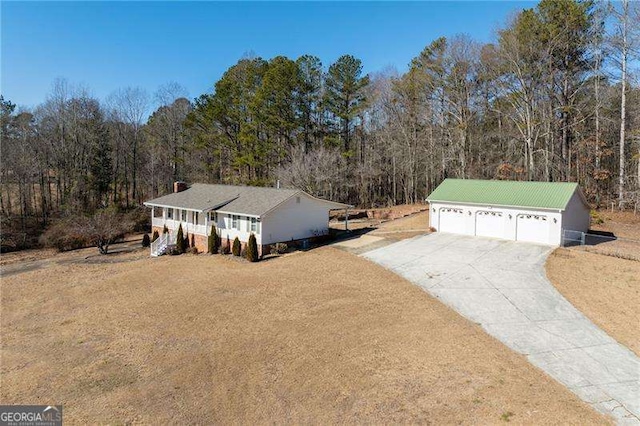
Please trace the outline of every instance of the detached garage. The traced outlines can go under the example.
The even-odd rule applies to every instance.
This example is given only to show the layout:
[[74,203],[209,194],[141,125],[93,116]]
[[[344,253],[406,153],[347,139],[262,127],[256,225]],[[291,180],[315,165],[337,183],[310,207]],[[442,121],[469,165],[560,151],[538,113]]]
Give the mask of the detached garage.
[[563,230],[588,231],[590,223],[590,208],[577,184],[562,182],[529,182],[478,180],[445,179],[431,194],[427,199],[430,204],[430,226],[441,232],[462,234],[555,245],[561,245]]

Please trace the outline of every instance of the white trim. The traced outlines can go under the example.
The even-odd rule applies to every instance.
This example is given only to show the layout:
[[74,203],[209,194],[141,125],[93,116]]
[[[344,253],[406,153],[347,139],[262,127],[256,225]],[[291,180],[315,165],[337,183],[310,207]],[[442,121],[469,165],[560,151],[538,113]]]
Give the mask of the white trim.
[[540,210],[558,212],[562,212],[566,209],[549,208],[541,207],[524,206],[508,205],[499,204],[483,203],[476,203],[455,201],[439,200],[429,199],[425,200],[430,203],[454,204],[459,205],[480,206],[489,208],[494,207],[501,207],[510,208],[525,209]]
[[242,213],[230,211],[217,210],[213,210],[218,213],[234,215],[241,216],[255,217],[257,218],[261,217],[261,216],[253,214]]

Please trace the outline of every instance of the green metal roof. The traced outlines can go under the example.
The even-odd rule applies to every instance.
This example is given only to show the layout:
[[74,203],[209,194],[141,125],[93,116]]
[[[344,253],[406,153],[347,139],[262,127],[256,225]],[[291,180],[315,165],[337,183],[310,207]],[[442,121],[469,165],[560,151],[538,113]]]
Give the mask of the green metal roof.
[[437,201],[506,206],[564,210],[573,194],[578,188],[577,183],[561,182],[506,181],[498,180],[445,179],[428,197],[427,201]]

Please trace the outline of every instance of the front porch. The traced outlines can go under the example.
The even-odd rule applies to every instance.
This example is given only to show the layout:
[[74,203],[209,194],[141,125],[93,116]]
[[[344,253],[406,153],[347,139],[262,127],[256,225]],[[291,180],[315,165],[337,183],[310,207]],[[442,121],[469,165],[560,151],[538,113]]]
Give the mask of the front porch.
[[159,229],[161,234],[165,225],[171,235],[177,231],[180,225],[182,225],[183,233],[191,235],[196,235],[209,236],[209,227],[207,214],[200,212],[172,208],[152,207],[152,228]]

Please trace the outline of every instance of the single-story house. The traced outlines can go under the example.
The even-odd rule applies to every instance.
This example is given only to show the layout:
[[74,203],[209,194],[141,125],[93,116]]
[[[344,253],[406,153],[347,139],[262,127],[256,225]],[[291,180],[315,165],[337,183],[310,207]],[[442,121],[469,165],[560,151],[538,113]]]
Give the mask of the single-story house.
[[[255,234],[260,254],[264,252],[265,247],[281,242],[287,243],[304,241],[328,235],[329,210],[344,209],[348,215],[349,205],[316,198],[300,190],[268,187],[260,187],[208,184],[194,184],[190,186],[183,182],[175,182],[173,193],[144,202],[146,206],[151,207],[152,225],[153,231],[157,230],[161,237],[152,246],[152,255],[162,254],[168,245],[175,241],[180,224],[199,251],[206,252],[211,228],[215,226],[217,235],[225,241],[228,237],[231,242],[237,237],[243,245],[247,243],[250,234]],[[169,230],[168,235],[162,235],[165,227]]]
[[430,226],[440,232],[444,232],[530,242],[552,245],[562,245],[563,230],[587,232],[590,225],[590,208],[578,184],[565,182],[543,182],[455,179],[446,179],[426,198],[430,205]]

